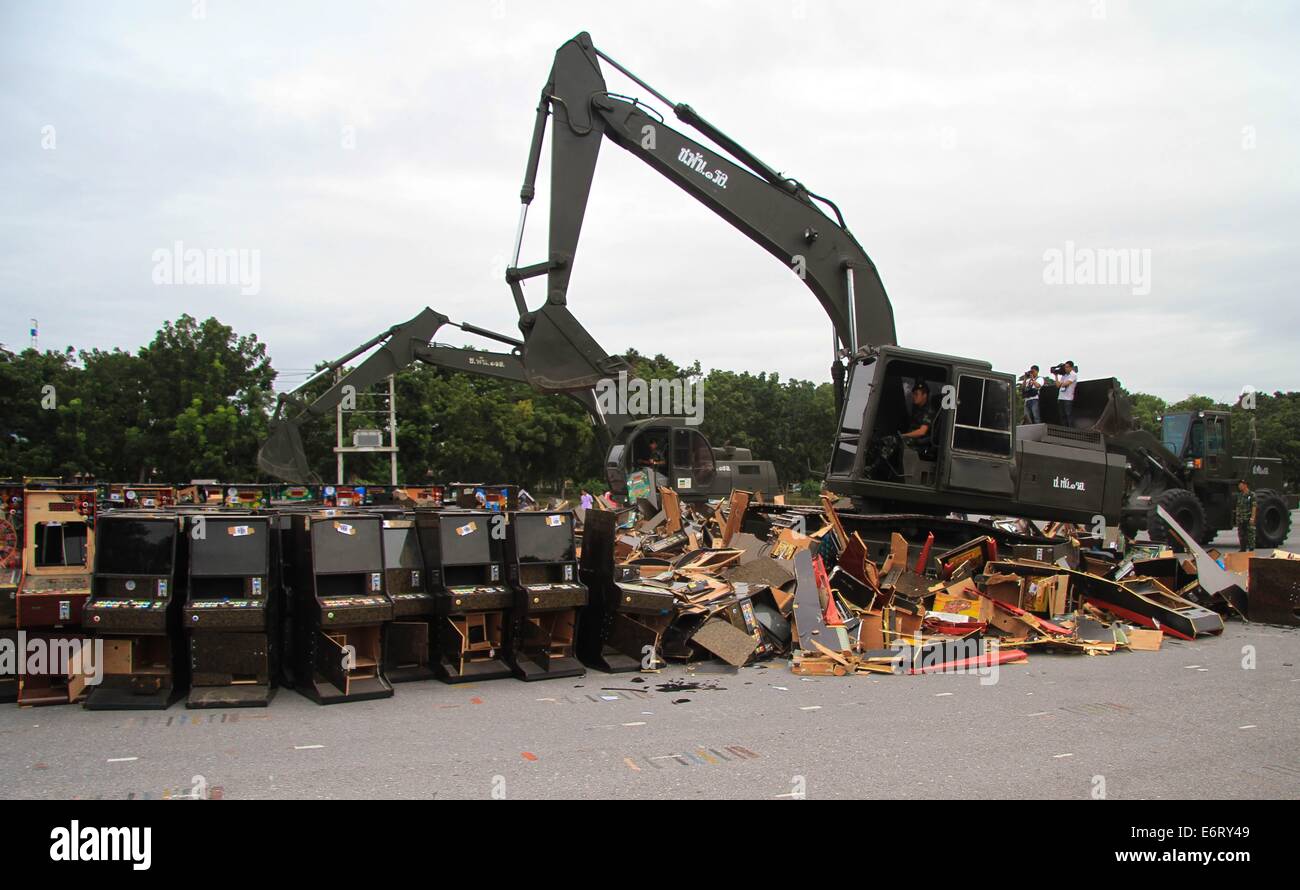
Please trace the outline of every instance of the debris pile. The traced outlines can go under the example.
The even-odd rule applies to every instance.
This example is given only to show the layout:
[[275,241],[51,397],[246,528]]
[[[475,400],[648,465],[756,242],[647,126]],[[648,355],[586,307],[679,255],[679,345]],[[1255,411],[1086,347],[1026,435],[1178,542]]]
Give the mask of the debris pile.
[[[728,501],[694,507],[680,503],[672,491],[661,489],[659,510],[626,517],[615,535],[611,580],[617,602],[648,607],[638,615],[612,607],[607,624],[635,623],[641,634],[607,633],[642,668],[715,657],[733,666],[774,657],[789,657],[792,671],[805,675],[917,674],[1025,663],[1033,652],[1070,652],[1093,656],[1158,650],[1165,637],[1188,640],[1222,633],[1225,619],[1255,612],[1258,620],[1300,624],[1300,560],[1279,550],[1271,560],[1203,550],[1168,519],[1181,553],[1165,546],[1100,539],[1082,527],[1055,522],[1042,530],[1023,520],[989,520],[990,532],[938,553],[933,532],[916,541],[892,532],[883,559],[873,560],[871,546],[827,496],[822,509],[773,511],[737,490]],[[1034,543],[997,543],[1030,538]]]

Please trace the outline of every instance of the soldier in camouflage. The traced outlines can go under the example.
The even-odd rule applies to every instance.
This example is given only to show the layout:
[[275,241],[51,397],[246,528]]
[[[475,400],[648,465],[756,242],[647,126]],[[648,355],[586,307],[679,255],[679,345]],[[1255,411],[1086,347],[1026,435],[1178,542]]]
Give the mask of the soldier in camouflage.
[[1244,551],[1251,551],[1255,550],[1257,510],[1256,498],[1247,481],[1243,479],[1238,482],[1238,493],[1236,497],[1234,512],[1234,520],[1237,528],[1239,540],[1239,550]]

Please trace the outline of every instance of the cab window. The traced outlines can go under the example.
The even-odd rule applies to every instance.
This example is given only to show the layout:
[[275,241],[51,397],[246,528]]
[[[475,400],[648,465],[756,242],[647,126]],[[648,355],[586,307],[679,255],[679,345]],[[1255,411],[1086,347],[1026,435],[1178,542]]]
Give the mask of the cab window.
[[960,375],[959,380],[952,443],[953,449],[1007,457],[1011,455],[1012,438],[1011,429],[1011,385],[1008,381],[971,375]]

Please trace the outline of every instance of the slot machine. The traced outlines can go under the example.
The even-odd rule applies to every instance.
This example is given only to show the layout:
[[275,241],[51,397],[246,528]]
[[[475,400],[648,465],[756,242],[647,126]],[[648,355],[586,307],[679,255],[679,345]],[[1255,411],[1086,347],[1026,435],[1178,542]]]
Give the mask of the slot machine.
[[321,491],[318,486],[306,485],[283,485],[272,488],[270,495],[270,504],[274,507],[295,506],[318,506],[322,505]]
[[577,644],[578,658],[588,666],[612,673],[656,668],[661,640],[674,615],[675,598],[671,590],[643,582],[637,566],[617,566],[614,555],[618,514],[610,511],[587,510],[584,520],[579,576],[588,589],[589,603],[580,610]]
[[185,641],[180,628],[180,608],[184,597],[186,538],[180,533],[181,517],[176,514],[134,510],[117,510],[104,513],[96,522],[94,570],[91,595],[84,605],[82,623],[92,633],[102,675],[98,684],[90,687],[84,706],[91,710],[123,710],[166,709],[187,691],[189,675]]
[[449,683],[510,677],[513,671],[506,658],[507,635],[513,614],[514,593],[506,583],[501,559],[506,515],[474,511],[445,510],[441,511],[416,511],[416,521],[428,588],[434,599],[433,646],[433,668],[439,679]]
[[34,644],[51,656],[39,664],[26,664],[19,670],[17,700],[22,705],[60,704],[78,701],[84,695],[91,666],[83,651],[86,638],[82,628],[84,606],[91,594],[91,580],[95,551],[96,495],[94,487],[31,483],[22,492],[23,537],[22,574],[15,595],[16,630],[25,650]]
[[[0,480],[0,645],[12,646],[14,652],[18,653],[17,620],[17,593],[22,573],[24,523],[23,514],[23,487],[21,482],[10,480]],[[17,701],[18,683],[18,671],[0,674],[0,704]]]
[[385,626],[393,619],[393,604],[386,591],[381,516],[337,509],[292,515],[295,580],[293,584],[294,610],[294,682],[301,693],[322,704],[390,697],[394,691],[384,672],[382,646]]
[[373,501],[370,487],[362,485],[327,485],[322,488],[322,501],[325,507],[343,509],[354,509],[371,505]]
[[516,677],[526,680],[582,676],[586,670],[574,654],[579,609],[588,604],[587,588],[578,580],[573,511],[547,512],[527,512],[511,513],[506,528],[506,562],[509,582],[515,593],[515,610],[507,656]]
[[182,527],[189,551],[187,592],[181,622],[187,633],[191,683],[186,708],[265,707],[273,696],[281,646],[278,605],[280,594],[278,518],[264,514],[211,513],[185,514]]
[[444,507],[444,487],[436,486],[407,486],[396,489],[394,493],[394,503],[401,503],[413,508],[434,509]]
[[228,484],[220,487],[223,496],[222,505],[228,509],[247,511],[253,512],[267,509],[270,505],[270,486],[262,485],[240,484],[232,485]]
[[142,484],[137,485],[114,483],[107,487],[107,502],[109,507],[115,509],[140,509],[155,510],[170,509],[177,504],[177,491],[172,485]]
[[428,591],[421,545],[414,518],[399,511],[391,510],[381,513],[386,588],[393,603],[393,620],[387,625],[384,646],[385,673],[391,683],[430,679],[435,676],[430,656],[435,629],[434,597]]

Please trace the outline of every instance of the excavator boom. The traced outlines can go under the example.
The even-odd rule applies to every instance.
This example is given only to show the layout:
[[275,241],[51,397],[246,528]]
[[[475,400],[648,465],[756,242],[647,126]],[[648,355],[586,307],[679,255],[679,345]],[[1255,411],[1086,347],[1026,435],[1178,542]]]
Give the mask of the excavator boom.
[[[846,227],[837,208],[795,180],[782,176],[685,105],[671,102],[593,46],[590,36],[584,31],[559,48],[539,105],[521,198],[520,226],[515,249],[516,264],[528,206],[532,200],[548,119],[552,136],[549,253],[546,262],[506,271],[515,298],[524,339],[523,364],[530,383],[545,391],[584,389],[617,370],[618,360],[607,355],[567,308],[567,296],[602,136],[640,159],[723,218],[800,276],[830,317],[840,348],[836,359],[868,347],[896,344],[893,310],[873,262]],[[731,157],[693,140],[669,126],[642,102],[608,92],[599,60],[609,62],[674,110],[676,117],[725,149]],[[544,274],[548,282],[545,302],[536,310],[528,309],[521,283]]]
[[[350,394],[359,393],[419,361],[442,368],[522,383],[528,382],[518,350],[523,344],[521,340],[465,323],[458,324],[431,308],[425,308],[416,317],[387,329],[331,363],[291,393],[281,394],[269,425],[268,434],[258,453],[259,468],[267,475],[288,483],[320,482],[308,465],[299,426],[335,409]],[[502,353],[449,346],[432,342],[444,324],[512,347],[512,353]],[[593,390],[587,389],[566,392],[584,407],[595,423],[616,437],[630,418],[604,414]],[[303,397],[321,378],[338,373],[349,362],[373,348],[374,352],[310,403]]]

